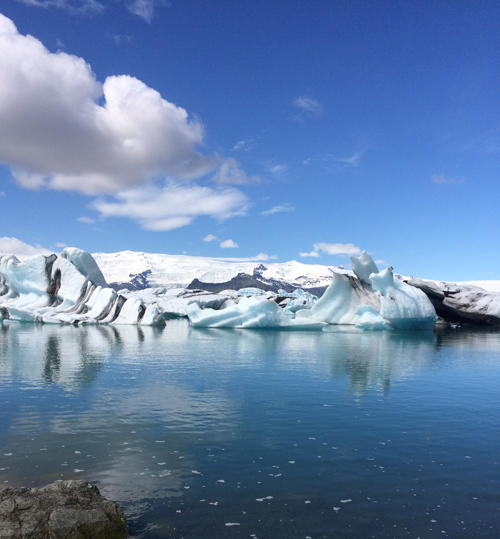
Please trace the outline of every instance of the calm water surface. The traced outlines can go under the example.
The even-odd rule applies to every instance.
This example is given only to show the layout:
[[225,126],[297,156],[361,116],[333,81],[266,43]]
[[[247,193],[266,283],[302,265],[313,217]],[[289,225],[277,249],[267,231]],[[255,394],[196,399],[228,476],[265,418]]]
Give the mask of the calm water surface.
[[453,330],[420,334],[360,333],[354,331],[296,332],[191,329],[184,321],[171,321],[164,330],[130,327],[57,327],[10,323],[0,324],[0,485],[37,486],[59,479],[81,478],[94,481],[105,495],[122,503],[132,535],[140,537],[452,537],[500,537],[500,332]]

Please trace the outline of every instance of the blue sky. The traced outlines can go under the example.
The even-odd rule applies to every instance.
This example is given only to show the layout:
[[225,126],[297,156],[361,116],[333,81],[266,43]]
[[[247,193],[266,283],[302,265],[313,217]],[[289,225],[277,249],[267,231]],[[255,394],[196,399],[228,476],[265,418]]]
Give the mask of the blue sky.
[[5,16],[0,25],[0,107],[0,235],[54,250],[64,243],[93,251],[137,250],[212,256],[253,257],[260,253],[281,260],[295,259],[312,263],[339,264],[348,262],[348,254],[364,248],[402,273],[449,280],[500,279],[500,91],[498,2],[439,1],[435,2],[278,1],[274,2],[111,0],[0,0],[0,12]]

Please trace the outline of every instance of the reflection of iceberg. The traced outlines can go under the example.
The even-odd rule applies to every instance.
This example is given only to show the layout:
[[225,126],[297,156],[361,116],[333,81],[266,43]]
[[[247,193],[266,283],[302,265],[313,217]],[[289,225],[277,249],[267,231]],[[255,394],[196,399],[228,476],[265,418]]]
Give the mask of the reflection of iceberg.
[[332,332],[336,345],[348,353],[340,356],[336,355],[331,359],[331,371],[334,376],[349,376],[351,389],[356,393],[363,393],[372,388],[380,388],[386,395],[392,383],[404,380],[427,368],[432,360],[436,343],[434,332],[429,330],[416,333],[400,332],[385,332],[376,334],[361,332]]

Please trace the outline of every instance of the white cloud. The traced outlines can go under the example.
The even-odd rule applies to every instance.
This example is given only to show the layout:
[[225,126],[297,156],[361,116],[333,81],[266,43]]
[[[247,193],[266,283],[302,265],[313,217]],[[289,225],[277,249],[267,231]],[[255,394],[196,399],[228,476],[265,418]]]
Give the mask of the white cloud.
[[26,243],[14,237],[5,237],[0,237],[0,253],[11,254],[21,257],[30,256],[40,254],[49,255],[50,251],[46,249],[39,245],[34,246]]
[[52,7],[64,9],[72,13],[85,13],[100,12],[104,10],[104,5],[97,0],[16,0],[19,2],[29,6],[44,8],[52,8]]
[[275,165],[274,165],[269,168],[269,172],[274,175],[278,175],[282,174],[287,171],[288,167],[288,165],[284,164],[277,164]]
[[0,14],[0,125],[0,161],[10,166],[17,181],[24,187],[37,188],[44,186],[56,189],[70,189],[88,194],[111,193],[146,184],[153,177],[165,175],[188,179],[203,176],[221,164],[215,179],[223,182],[244,183],[246,176],[235,160],[226,161],[202,155],[196,148],[203,143],[203,125],[190,117],[184,109],[166,100],[156,91],[137,79],[128,75],[108,76],[102,84],[97,81],[89,65],[81,58],[61,52],[51,54],[36,37],[20,35],[12,21]]
[[314,251],[306,252],[301,252],[299,253],[300,257],[314,257],[316,258],[320,256],[318,251],[312,250]]
[[300,255],[302,257],[319,257],[320,253],[325,253],[331,255],[356,255],[361,253],[361,249],[355,245],[351,243],[341,244],[343,243],[331,243],[319,242],[314,244],[312,252],[301,252]]
[[293,99],[294,106],[302,110],[317,116],[321,114],[323,109],[321,104],[315,99],[310,97],[304,96],[300,96]]
[[221,260],[233,262],[242,262],[263,261],[272,260],[278,258],[273,255],[269,255],[266,253],[258,253],[257,255],[250,257],[217,257],[216,260]]
[[161,186],[153,185],[129,190],[115,195],[111,200],[99,199],[93,203],[93,207],[104,217],[125,217],[138,222],[145,230],[166,231],[188,225],[196,218],[200,216],[207,216],[220,220],[245,214],[249,204],[247,197],[241,192],[234,188],[213,189],[205,186],[191,185],[187,186],[174,182],[169,182]]
[[286,203],[284,204],[276,205],[269,209],[262,211],[261,210],[261,215],[269,215],[277,213],[287,212],[291,212],[295,210],[295,207],[290,204]]
[[212,180],[218,183],[229,184],[246,184],[244,183],[259,181],[258,176],[253,176],[249,177],[242,169],[238,161],[233,158],[223,158],[218,160],[218,169],[212,177]]
[[441,184],[457,184],[464,183],[464,180],[465,181],[463,177],[452,177],[446,176],[443,174],[435,174],[430,177],[432,178],[431,179],[432,183]]
[[125,34],[118,34],[114,33],[116,34],[111,34],[111,38],[117,46],[118,45],[123,45],[121,44],[131,43],[133,40],[133,36]]
[[343,164],[347,166],[356,167],[359,163],[360,160],[362,156],[362,152],[355,152],[351,155],[346,157],[334,157],[333,160],[341,164]]
[[208,242],[217,241],[218,238],[215,235],[211,234],[207,234],[203,239],[204,242]]
[[256,142],[255,139],[241,139],[235,143],[232,149],[234,151],[248,151],[254,147]]
[[129,11],[134,14],[145,20],[146,22],[151,23],[154,13],[154,0],[134,0],[128,7]]
[[238,244],[231,239],[228,239],[223,241],[218,245],[222,248],[238,248],[239,246]]
[[59,248],[63,248],[67,247],[67,244],[62,242],[58,242],[54,245]]
[[95,219],[91,218],[87,216],[82,216],[77,218],[77,221],[81,223],[87,224],[91,224],[95,223]]

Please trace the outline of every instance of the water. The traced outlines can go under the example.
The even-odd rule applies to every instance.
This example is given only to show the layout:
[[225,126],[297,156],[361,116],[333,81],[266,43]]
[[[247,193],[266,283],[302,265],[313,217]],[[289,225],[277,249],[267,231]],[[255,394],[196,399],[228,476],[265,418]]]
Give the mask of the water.
[[0,486],[37,486],[59,479],[82,478],[94,481],[105,495],[122,503],[132,535],[142,537],[499,537],[500,516],[500,332],[453,330],[425,334],[359,333],[355,331],[297,332],[192,329],[183,321],[171,321],[164,330],[130,327],[55,327],[13,323],[0,325]]

